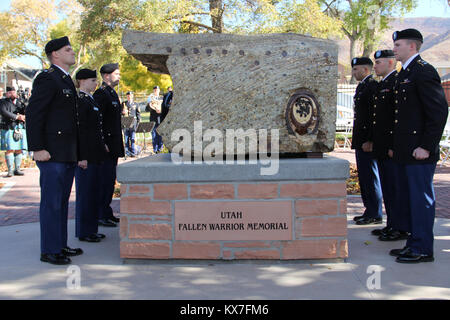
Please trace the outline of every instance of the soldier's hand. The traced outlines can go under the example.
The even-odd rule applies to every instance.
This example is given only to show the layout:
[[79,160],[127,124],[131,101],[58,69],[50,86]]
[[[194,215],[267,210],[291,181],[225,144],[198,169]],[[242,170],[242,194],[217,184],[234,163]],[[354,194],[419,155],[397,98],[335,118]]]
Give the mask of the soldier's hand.
[[83,161],[79,161],[78,164],[79,167],[85,170],[86,168],[87,170],[88,164],[87,160],[81,160]]
[[417,160],[423,160],[428,158],[430,153],[429,151],[424,149],[420,147],[417,147],[413,152],[413,157]]
[[370,141],[368,141],[364,143],[363,142],[362,149],[365,152],[372,152],[373,148],[373,143]]
[[36,161],[40,161],[44,162],[50,160],[51,157],[48,151],[44,150],[39,150],[41,151],[35,151],[33,154],[34,160]]
[[391,158],[393,158],[393,154],[394,154],[393,150],[389,149],[388,152],[388,156]]

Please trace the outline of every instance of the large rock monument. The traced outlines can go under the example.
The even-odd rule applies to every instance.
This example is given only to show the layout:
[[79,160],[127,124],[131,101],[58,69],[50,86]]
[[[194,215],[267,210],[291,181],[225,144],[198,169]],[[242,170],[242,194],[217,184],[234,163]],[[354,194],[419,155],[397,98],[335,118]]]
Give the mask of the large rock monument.
[[[279,129],[279,153],[328,152],[333,149],[335,136],[335,122],[336,116],[338,48],[334,42],[291,33],[247,36],[226,34],[164,34],[126,31],[123,38],[123,45],[127,52],[143,63],[151,72],[170,74],[173,80],[175,96],[171,112],[158,129],[166,146],[170,149],[179,141],[172,141],[171,133],[175,130],[181,128],[188,130],[194,138],[194,121],[202,121],[203,130],[212,128],[220,131],[225,138],[227,129],[242,130],[236,134],[237,139],[243,138],[248,129]],[[223,152],[237,154],[241,152],[252,153],[252,149],[238,150],[236,147]],[[203,150],[209,141],[203,141]]]
[[[284,260],[313,259],[342,259],[348,256],[345,181],[349,173],[348,162],[319,154],[333,150],[334,143],[337,88],[337,47],[333,42],[295,34],[279,34],[247,36],[223,34],[161,34],[127,31],[122,40],[126,50],[145,65],[150,71],[171,74],[174,86],[174,98],[169,114],[157,130],[172,153],[155,155],[118,165],[117,175],[121,188],[120,256],[126,259],[189,259],[239,260],[243,259]],[[174,161],[181,152],[189,155],[186,161]],[[218,158],[212,161],[204,155],[206,150]],[[180,143],[188,147],[178,149]],[[290,157],[278,157],[287,153]]]

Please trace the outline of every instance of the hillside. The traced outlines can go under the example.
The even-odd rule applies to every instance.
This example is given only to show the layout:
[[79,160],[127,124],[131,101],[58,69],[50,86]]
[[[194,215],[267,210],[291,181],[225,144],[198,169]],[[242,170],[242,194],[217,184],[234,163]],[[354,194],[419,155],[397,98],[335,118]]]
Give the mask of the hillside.
[[[397,30],[401,30],[409,28],[414,28],[419,30],[424,37],[424,44],[421,50],[421,56],[426,60],[432,64],[441,64],[445,62],[450,64],[450,18],[445,18],[428,17],[424,18],[411,18],[397,19],[392,21],[390,29],[383,35],[379,48],[382,49],[392,49],[392,33]],[[350,43],[347,38],[338,41],[339,47],[339,63],[345,66],[349,66],[351,58],[349,52]],[[361,47],[359,52],[363,52]]]

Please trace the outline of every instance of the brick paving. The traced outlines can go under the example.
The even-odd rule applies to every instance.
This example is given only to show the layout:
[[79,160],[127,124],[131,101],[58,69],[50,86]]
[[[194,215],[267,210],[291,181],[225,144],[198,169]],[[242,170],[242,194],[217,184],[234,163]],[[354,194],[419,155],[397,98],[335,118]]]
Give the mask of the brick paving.
[[[39,221],[39,203],[40,199],[39,176],[39,170],[35,168],[24,169],[25,175],[20,177],[5,178],[6,172],[0,173],[0,182],[6,184],[4,188],[13,183],[15,184],[2,196],[0,194],[0,226],[12,225],[35,222]],[[434,179],[434,184],[436,196],[436,217],[450,219],[450,163],[441,168],[438,162]],[[361,198],[357,196],[348,197],[348,214],[362,214],[363,208]],[[349,150],[337,150],[328,155],[344,159],[355,164],[354,152]],[[75,193],[73,186],[69,207],[69,218],[74,219],[74,206]],[[119,201],[113,201],[112,205],[115,213],[119,213]]]

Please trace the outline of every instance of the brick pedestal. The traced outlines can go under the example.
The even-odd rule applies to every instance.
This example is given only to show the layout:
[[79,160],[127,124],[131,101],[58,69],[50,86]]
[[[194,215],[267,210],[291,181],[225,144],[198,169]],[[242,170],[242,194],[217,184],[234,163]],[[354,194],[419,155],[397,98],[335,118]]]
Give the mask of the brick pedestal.
[[277,260],[308,259],[335,259],[348,257],[345,180],[348,176],[348,162],[330,157],[319,159],[280,159],[278,174],[271,176],[260,176],[259,164],[225,164],[215,165],[205,164],[173,164],[169,155],[158,155],[123,164],[118,167],[118,179],[121,184],[120,254],[122,258],[136,259],[220,259],[225,260],[248,259],[273,259]]

